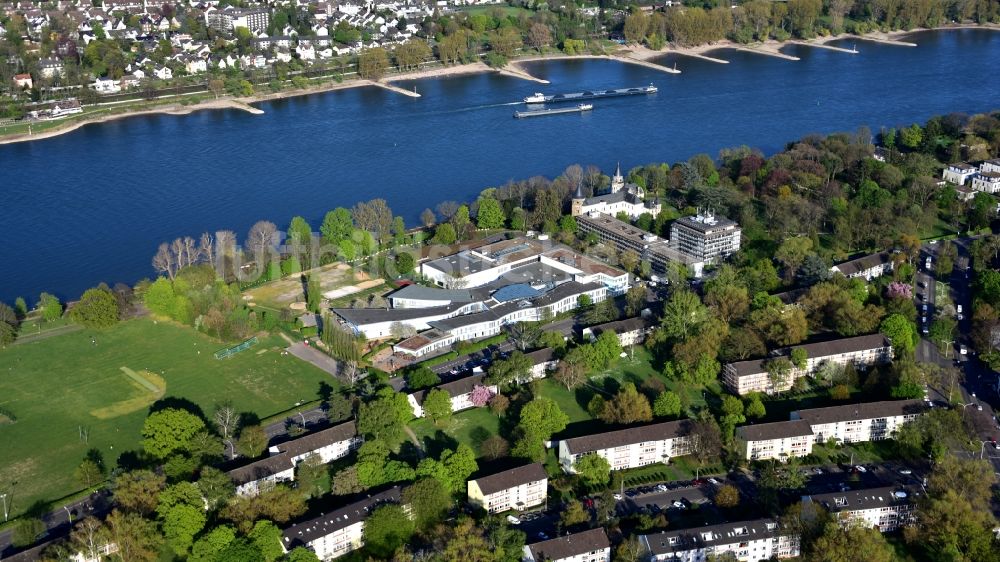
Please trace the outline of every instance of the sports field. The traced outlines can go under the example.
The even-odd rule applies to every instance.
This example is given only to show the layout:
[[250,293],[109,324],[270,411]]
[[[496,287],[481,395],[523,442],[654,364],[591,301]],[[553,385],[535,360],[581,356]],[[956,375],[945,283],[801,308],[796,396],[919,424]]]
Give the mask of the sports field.
[[72,473],[91,447],[101,452],[108,468],[113,468],[120,453],[140,447],[140,428],[151,404],[161,398],[184,398],[196,403],[210,417],[216,403],[229,399],[240,412],[253,412],[262,418],[293,407],[296,402],[315,400],[321,382],[335,384],[328,374],[289,355],[282,355],[283,339],[266,337],[250,349],[224,360],[216,360],[212,354],[225,346],[187,327],[146,319],[130,320],[106,332],[78,331],[0,350],[0,411],[10,411],[17,421],[0,425],[0,489],[7,488],[13,480],[14,514],[21,513],[34,502],[55,500],[81,490]]

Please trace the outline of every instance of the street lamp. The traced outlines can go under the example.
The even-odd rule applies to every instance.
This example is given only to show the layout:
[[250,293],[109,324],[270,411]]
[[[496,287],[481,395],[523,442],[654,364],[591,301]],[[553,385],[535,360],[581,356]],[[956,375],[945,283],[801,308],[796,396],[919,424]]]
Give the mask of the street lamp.
[[3,504],[4,522],[8,521],[8,517],[9,515],[8,511],[7,498],[8,494],[3,492],[0,496],[0,501],[1,499]]

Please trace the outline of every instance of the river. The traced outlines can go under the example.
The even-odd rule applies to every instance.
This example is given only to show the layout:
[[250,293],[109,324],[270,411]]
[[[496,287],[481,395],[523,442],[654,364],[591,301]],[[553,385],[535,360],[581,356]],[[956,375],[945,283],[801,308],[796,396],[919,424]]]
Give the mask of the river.
[[[682,70],[676,75],[607,60],[547,61],[525,64],[529,72],[552,81],[550,86],[497,75],[474,75],[399,83],[423,94],[417,99],[376,88],[351,89],[260,104],[266,114],[257,116],[234,110],[200,112],[186,116],[148,116],[88,126],[70,134],[35,142],[0,146],[0,195],[4,241],[0,248],[0,301],[24,295],[32,303],[43,290],[71,299],[100,281],[129,283],[154,274],[149,262],[160,242],[205,231],[232,229],[242,238],[255,221],[267,218],[283,229],[292,215],[302,214],[316,229],[326,210],[381,196],[412,225],[422,210],[444,200],[469,200],[483,188],[534,175],[555,176],[572,163],[594,164],[608,171],[620,160],[624,169],[650,162],[683,160],[701,151],[714,155],[723,147],[746,144],[771,153],[805,134],[905,125],[947,112],[981,112],[1000,108],[1000,34],[986,29],[914,33],[917,49],[858,40],[858,55],[796,45],[785,46],[784,52],[801,57],[799,62],[728,49],[711,53],[732,62],[726,65],[669,54],[656,62]],[[513,102],[538,90],[554,92],[651,84],[659,86],[659,94],[597,101],[593,112],[524,120],[512,119]]]

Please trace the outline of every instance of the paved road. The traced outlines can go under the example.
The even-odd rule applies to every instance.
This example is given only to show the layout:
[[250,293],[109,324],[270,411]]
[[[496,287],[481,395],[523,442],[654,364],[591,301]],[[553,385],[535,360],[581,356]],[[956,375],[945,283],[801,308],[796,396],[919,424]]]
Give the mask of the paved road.
[[[67,505],[59,509],[42,516],[42,520],[48,531],[45,540],[49,541],[67,535],[71,527],[70,523],[75,522],[88,515],[102,516],[110,511],[109,500],[110,495],[106,490],[93,494],[89,497]],[[13,530],[0,531],[0,558],[5,560],[15,552],[11,543]]]

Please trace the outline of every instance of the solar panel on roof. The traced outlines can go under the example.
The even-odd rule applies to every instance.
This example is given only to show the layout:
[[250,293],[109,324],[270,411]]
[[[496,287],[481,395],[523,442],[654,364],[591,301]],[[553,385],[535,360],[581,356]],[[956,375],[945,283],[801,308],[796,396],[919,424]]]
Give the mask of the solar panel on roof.
[[505,302],[514,300],[535,298],[541,295],[541,292],[526,284],[512,284],[499,289],[493,294],[493,298],[499,302]]

